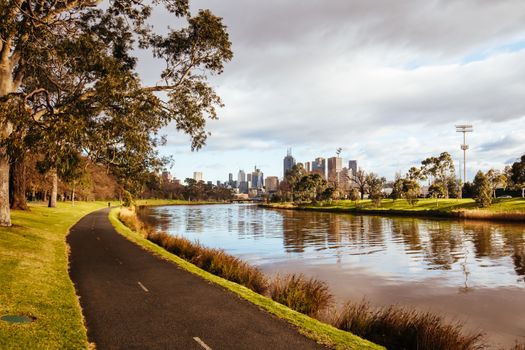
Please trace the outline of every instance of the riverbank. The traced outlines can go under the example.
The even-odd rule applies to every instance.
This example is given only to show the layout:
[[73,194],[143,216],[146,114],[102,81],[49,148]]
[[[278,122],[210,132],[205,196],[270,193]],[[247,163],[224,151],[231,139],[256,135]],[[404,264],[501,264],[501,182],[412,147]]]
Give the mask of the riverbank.
[[11,324],[0,320],[0,349],[35,349],[39,348],[54,349],[85,349],[89,347],[82,315],[78,299],[68,273],[68,249],[66,243],[66,237],[70,227],[86,214],[107,206],[107,202],[76,202],[74,206],[70,203],[59,202],[57,208],[48,208],[43,203],[39,205],[30,204],[30,211],[12,211],[13,227],[0,227],[0,273],[1,279],[0,300],[0,315],[21,315],[30,317],[35,321],[28,324]]
[[159,206],[182,205],[203,205],[222,204],[226,204],[230,202],[205,201],[192,201],[184,200],[162,199],[140,199],[135,201],[135,205],[138,207],[143,206]]
[[262,208],[297,210],[303,210],[354,214],[377,215],[402,216],[436,218],[468,219],[477,220],[488,220],[504,222],[525,222],[525,199],[521,198],[513,198],[509,199],[498,199],[489,208],[477,208],[475,201],[471,199],[421,199],[412,206],[405,200],[392,200],[388,199],[382,200],[380,206],[375,206],[371,200],[365,200],[353,201],[345,200],[335,201],[317,204],[302,204],[298,205],[291,203],[272,203],[260,204]]
[[382,347],[360,338],[348,332],[339,330],[334,327],[295,311],[245,287],[212,274],[203,270],[146,239],[143,235],[130,229],[121,222],[118,217],[119,209],[113,209],[110,214],[109,218],[116,230],[122,235],[131,241],[151,252],[161,257],[178,265],[184,269],[224,288],[247,300],[262,309],[292,324],[298,328],[299,332],[315,340],[319,343],[324,344],[337,349],[382,349]]

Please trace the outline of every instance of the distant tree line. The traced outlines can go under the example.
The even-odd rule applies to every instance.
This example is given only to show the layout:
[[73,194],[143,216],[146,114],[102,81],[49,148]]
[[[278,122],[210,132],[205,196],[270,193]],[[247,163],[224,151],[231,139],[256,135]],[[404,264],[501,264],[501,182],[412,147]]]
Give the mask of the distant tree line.
[[308,173],[301,164],[296,165],[289,170],[280,185],[279,191],[271,197],[272,201],[286,201],[312,203],[335,199],[348,199],[356,201],[367,197],[373,201],[375,205],[380,205],[382,199],[386,197],[385,186],[389,185],[391,191],[388,197],[394,200],[403,199],[413,206],[423,196],[421,183],[428,182],[427,198],[474,198],[480,207],[489,206],[497,196],[497,189],[521,191],[521,195],[525,198],[525,156],[503,170],[491,169],[485,173],[478,171],[473,181],[462,184],[456,174],[453,160],[449,153],[443,152],[438,156],[434,156],[424,159],[419,167],[411,167],[405,175],[397,174],[393,182],[387,185],[386,179],[372,172],[367,173],[361,167],[355,173],[345,178],[341,178],[337,181],[327,181],[321,175],[314,173]]

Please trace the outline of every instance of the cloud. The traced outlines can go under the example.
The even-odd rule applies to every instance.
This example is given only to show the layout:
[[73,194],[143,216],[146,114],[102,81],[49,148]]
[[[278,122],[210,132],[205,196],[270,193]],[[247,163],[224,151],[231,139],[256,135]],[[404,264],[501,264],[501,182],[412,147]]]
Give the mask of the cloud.
[[[208,170],[226,172],[230,164],[253,163],[252,158],[264,158],[264,163],[272,164],[270,172],[279,173],[286,146],[293,146],[298,156],[309,160],[319,155],[330,156],[339,145],[347,150],[349,158],[357,158],[361,165],[378,172],[392,173],[397,170],[405,171],[417,160],[447,150],[459,156],[459,136],[454,133],[453,125],[462,122],[474,122],[476,129],[472,138],[472,165],[481,168],[500,165],[522,151],[525,109],[525,2],[518,0],[411,1],[369,0],[337,1],[270,0],[266,1],[200,1],[194,1],[191,9],[208,8],[223,18],[231,35],[235,57],[226,67],[224,74],[210,79],[226,106],[219,111],[219,120],[208,123],[212,135],[206,148],[197,156],[205,166],[206,154],[223,160],[224,169]],[[165,130],[169,135],[170,153],[187,154],[187,138],[179,136],[171,125]],[[155,82],[158,66],[147,60],[139,68],[144,79]],[[158,27],[165,27],[171,22],[166,14],[157,11],[154,18]],[[194,167],[192,161],[181,160],[183,167]],[[499,130],[495,140],[494,130]]]

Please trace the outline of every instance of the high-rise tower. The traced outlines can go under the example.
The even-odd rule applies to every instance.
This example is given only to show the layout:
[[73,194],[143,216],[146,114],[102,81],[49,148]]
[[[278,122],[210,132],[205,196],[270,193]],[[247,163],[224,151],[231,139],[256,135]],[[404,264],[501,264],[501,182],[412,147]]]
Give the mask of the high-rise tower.
[[292,167],[297,163],[292,155],[292,151],[290,147],[287,151],[287,156],[284,157],[283,162],[283,176],[285,177],[288,171],[292,169]]

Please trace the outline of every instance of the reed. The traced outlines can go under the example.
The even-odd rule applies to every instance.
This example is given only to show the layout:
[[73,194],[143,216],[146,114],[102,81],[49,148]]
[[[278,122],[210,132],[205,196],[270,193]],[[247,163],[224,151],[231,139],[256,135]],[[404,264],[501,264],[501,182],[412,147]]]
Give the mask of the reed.
[[373,309],[366,301],[359,303],[347,303],[333,321],[333,325],[340,329],[348,331],[391,349],[401,349],[414,350],[418,349],[447,350],[453,349],[458,350],[472,350],[485,348],[483,333],[464,334],[462,330],[463,326],[461,323],[445,323],[441,317],[427,312],[423,313],[413,310],[393,306]]
[[303,275],[290,274],[292,275],[281,276],[279,275],[274,278],[270,285],[269,292],[271,298],[276,301],[287,306],[292,309],[313,317],[318,317],[321,312],[333,304],[333,297],[328,288],[326,283],[313,278],[308,279]]

